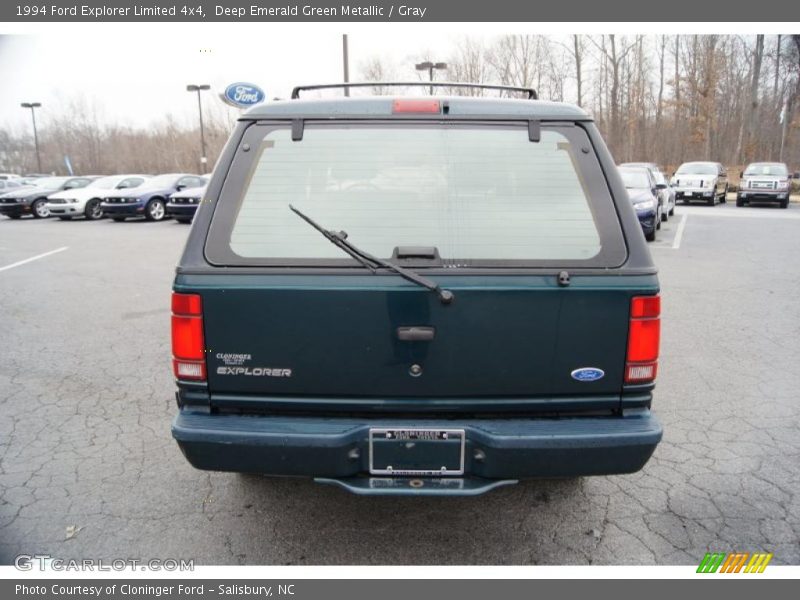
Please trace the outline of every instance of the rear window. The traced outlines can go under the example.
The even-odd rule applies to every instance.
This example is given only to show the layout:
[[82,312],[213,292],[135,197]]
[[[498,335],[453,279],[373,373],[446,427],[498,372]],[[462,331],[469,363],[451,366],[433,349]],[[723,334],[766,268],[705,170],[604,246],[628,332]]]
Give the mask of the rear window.
[[[347,231],[349,241],[369,253],[389,259],[398,246],[436,247],[445,264],[460,266],[487,266],[548,263],[585,263],[613,257],[624,260],[624,247],[604,179],[596,192],[599,171],[585,132],[576,127],[543,128],[540,142],[529,142],[527,127],[474,125],[388,125],[308,126],[301,141],[292,141],[289,128],[269,128],[258,139],[233,211],[221,207],[215,214],[207,253],[212,262],[296,265],[349,265],[355,263],[290,210],[290,203],[326,228]],[[230,172],[225,182],[235,181]]]

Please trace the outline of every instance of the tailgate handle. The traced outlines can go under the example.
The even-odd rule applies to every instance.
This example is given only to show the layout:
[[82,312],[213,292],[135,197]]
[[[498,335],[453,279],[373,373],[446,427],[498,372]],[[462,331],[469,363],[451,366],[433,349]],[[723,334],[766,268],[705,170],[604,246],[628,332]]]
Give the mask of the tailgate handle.
[[433,341],[435,334],[435,327],[417,326],[412,326],[410,327],[401,327],[397,328],[397,336],[400,341]]

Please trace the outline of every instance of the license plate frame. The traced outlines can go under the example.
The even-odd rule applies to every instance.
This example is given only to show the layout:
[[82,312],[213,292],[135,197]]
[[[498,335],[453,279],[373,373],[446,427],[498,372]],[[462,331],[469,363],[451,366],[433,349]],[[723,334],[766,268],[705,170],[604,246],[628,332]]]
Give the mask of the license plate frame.
[[[460,476],[465,474],[465,465],[466,433],[464,429],[451,428],[387,427],[369,428],[369,471],[371,475],[408,476],[424,477]],[[419,465],[420,454],[425,455],[425,445],[431,457],[431,464]],[[402,458],[395,464],[388,464],[387,455],[394,457],[407,456],[405,463]],[[416,447],[418,443],[422,445],[422,449]],[[438,461],[434,456],[439,455]]]

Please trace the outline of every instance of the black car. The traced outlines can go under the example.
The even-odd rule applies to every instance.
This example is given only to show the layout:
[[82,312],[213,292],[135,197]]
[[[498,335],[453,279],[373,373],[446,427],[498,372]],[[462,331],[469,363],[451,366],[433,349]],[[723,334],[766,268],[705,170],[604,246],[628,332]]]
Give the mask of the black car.
[[627,192],[596,125],[584,110],[569,104],[537,100],[533,89],[501,88],[526,99],[444,96],[407,96],[278,101],[253,107],[238,120],[195,218],[173,283],[172,345],[179,408],[171,430],[188,462],[201,469],[304,476],[360,494],[474,495],[527,478],[631,473],[644,467],[662,436],[662,428],[650,410],[657,369],[660,300],[657,274]]
[[51,194],[65,190],[85,187],[99,177],[93,176],[75,177],[57,176],[55,177],[43,177],[35,179],[34,184],[18,188],[0,195],[0,213],[12,219],[18,219],[25,215],[31,215],[35,218],[45,218],[50,216],[50,212],[47,206],[47,197]]

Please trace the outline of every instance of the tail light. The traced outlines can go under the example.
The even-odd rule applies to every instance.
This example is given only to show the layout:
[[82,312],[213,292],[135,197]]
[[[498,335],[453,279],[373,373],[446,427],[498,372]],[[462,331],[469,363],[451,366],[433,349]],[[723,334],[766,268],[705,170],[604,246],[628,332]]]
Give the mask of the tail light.
[[202,300],[201,295],[173,293],[172,298],[172,319],[171,323],[172,339],[173,368],[176,379],[202,381],[206,381],[205,354],[205,347],[203,329]]
[[631,298],[629,334],[626,360],[625,383],[648,383],[654,381],[656,377],[660,338],[660,296],[639,296]]
[[438,100],[420,99],[398,99],[393,101],[392,111],[394,114],[407,113],[432,113],[437,114],[441,112],[441,105]]

